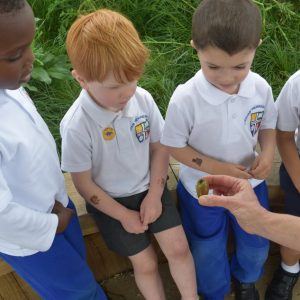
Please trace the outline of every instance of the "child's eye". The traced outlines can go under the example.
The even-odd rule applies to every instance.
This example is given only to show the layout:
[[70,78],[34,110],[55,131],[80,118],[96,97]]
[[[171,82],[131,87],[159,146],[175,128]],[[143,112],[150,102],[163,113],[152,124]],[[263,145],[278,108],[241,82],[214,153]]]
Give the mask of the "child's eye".
[[242,70],[245,69],[246,66],[235,66],[237,67],[233,67],[238,70]]
[[18,54],[18,55],[11,57],[7,58],[6,60],[9,62],[15,62],[19,60],[20,58],[21,60],[22,54]]
[[216,66],[208,66],[209,69],[216,70],[220,68]]

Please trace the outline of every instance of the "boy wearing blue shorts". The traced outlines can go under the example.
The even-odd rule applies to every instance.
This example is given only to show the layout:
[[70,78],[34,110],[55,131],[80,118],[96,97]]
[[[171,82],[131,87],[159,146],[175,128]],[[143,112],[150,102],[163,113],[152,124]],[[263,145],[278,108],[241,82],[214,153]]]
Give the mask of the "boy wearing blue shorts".
[[[300,125],[300,71],[298,71],[291,76],[284,86],[275,103],[278,111],[277,132],[277,144],[282,160],[282,164],[279,171],[280,179],[280,185],[284,192],[285,202],[285,213],[300,217],[300,161],[299,157],[300,149],[300,137],[299,133]],[[265,299],[268,300],[288,300],[292,299],[293,288],[297,281],[300,273],[299,261],[300,257],[300,253],[287,247],[281,246],[281,264],[275,273],[273,278],[267,289]],[[295,131],[297,134],[295,140]]]
[[107,299],[94,277],[86,262],[86,257],[84,243],[74,206],[67,196],[54,140],[47,126],[37,111],[32,101],[21,85],[29,80],[33,65],[34,57],[31,46],[35,31],[35,24],[32,10],[25,0],[1,0],[0,6],[0,155],[0,258],[10,264],[14,269],[43,299],[68,300],[84,299],[103,300]]
[[[198,292],[206,299],[223,299],[230,290],[231,277],[234,277],[236,299],[249,300],[260,299],[254,283],[261,277],[263,266],[268,255],[269,243],[266,239],[246,233],[238,224],[234,216],[226,209],[215,207],[205,207],[198,204],[195,186],[198,179],[208,174],[222,174],[249,179],[260,202],[264,207],[268,208],[268,195],[265,180],[271,169],[275,146],[275,129],[277,115],[273,100],[271,88],[265,80],[257,74],[250,71],[255,52],[260,43],[261,25],[261,16],[257,7],[251,0],[204,0],[195,11],[192,24],[192,45],[196,51],[202,68],[187,82],[178,86],[172,96],[166,115],[166,120],[161,143],[168,146],[172,156],[180,162],[179,183],[177,188],[183,225],[189,241],[196,267]],[[235,237],[236,250],[229,263],[226,246],[229,226],[231,226]],[[258,142],[261,148],[260,155],[254,151]]]

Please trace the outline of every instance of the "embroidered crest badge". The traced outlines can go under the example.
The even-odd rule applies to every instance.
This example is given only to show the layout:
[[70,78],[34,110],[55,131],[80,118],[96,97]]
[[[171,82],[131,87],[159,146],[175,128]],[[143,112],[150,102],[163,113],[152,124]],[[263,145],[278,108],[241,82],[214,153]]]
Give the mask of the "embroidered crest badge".
[[250,119],[250,131],[253,137],[256,134],[260,127],[264,112],[265,111],[260,111],[252,113],[251,112]]
[[148,119],[147,119],[140,123],[135,126],[135,130],[136,136],[139,142],[141,143],[145,141],[148,137],[150,133],[150,125]]

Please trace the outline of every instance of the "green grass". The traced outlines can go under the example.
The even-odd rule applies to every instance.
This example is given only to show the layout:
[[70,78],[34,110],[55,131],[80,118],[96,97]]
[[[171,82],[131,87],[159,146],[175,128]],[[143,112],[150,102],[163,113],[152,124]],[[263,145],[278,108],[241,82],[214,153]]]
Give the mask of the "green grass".
[[[60,120],[79,92],[79,86],[69,77],[70,66],[66,60],[64,43],[67,31],[71,23],[75,20],[77,15],[103,7],[114,9],[129,17],[135,25],[147,47],[151,50],[151,57],[147,65],[145,73],[140,81],[140,85],[148,90],[154,97],[164,116],[171,94],[177,85],[186,81],[199,69],[199,64],[196,54],[190,46],[192,13],[200,1],[192,0],[96,0],[29,0],[38,19],[38,28],[34,46],[38,59],[35,65],[38,71],[30,84],[32,90],[31,95],[59,145],[60,141],[58,129]],[[273,0],[255,0],[261,10],[263,18],[263,42],[257,51],[252,70],[259,73],[271,84],[275,96],[277,96],[287,78],[300,67],[300,1],[294,0],[287,1]]]

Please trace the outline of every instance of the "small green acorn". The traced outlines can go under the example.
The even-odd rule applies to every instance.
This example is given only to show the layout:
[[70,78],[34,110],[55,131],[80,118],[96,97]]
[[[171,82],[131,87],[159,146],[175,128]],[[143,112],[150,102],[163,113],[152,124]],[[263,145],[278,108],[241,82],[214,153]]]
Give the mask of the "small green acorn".
[[208,182],[204,179],[199,179],[196,184],[196,192],[199,199],[200,196],[207,195],[209,191],[209,186]]

